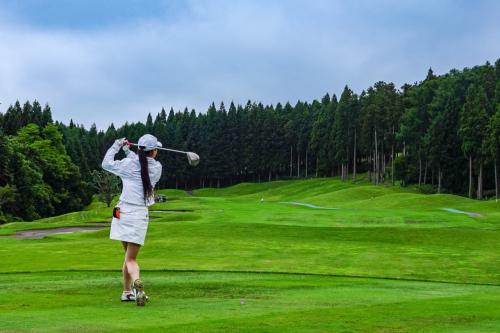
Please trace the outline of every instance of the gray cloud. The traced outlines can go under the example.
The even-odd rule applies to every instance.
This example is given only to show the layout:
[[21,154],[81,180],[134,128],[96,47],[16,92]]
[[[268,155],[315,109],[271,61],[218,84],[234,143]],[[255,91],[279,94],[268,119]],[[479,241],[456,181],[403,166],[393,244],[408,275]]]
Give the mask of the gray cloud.
[[346,83],[359,92],[378,80],[393,81],[398,85],[423,79],[430,65],[440,74],[454,67],[459,68],[496,60],[500,54],[500,26],[492,14],[499,6],[492,2],[482,6],[457,8],[456,2],[427,3],[386,1],[377,3],[363,2],[351,5],[328,1],[298,2],[267,2],[191,1],[179,15],[143,19],[93,30],[34,27],[21,23],[0,14],[0,79],[0,112],[16,100],[36,99],[51,104],[56,119],[68,122],[70,118],[87,126],[94,122],[102,129],[112,122],[119,125],[127,121],[144,120],[148,112],[156,114],[162,107],[180,109],[187,107],[203,112],[212,101],[245,103],[249,99],[272,103],[320,98],[326,92],[339,94]]

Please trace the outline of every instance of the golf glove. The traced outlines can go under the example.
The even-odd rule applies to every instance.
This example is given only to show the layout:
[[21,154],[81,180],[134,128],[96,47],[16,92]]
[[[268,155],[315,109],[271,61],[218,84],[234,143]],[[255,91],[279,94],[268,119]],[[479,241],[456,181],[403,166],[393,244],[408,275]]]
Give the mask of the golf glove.
[[126,144],[127,142],[126,138],[123,138],[119,139],[115,140],[115,141],[114,145],[118,147],[120,147],[124,146],[125,142]]

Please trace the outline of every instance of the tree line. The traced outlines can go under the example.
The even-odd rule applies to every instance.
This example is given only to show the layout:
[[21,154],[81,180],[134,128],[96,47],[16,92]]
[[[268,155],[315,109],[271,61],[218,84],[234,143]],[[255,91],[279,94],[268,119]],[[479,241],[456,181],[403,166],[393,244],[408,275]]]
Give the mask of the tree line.
[[[53,122],[48,104],[42,109],[38,102],[12,105],[0,118],[2,137],[13,144],[28,124],[38,124],[40,140],[46,140],[44,132],[47,125],[54,126],[62,137],[62,151],[76,168],[79,178],[83,185],[79,187],[81,204],[88,202],[91,191],[92,172],[99,169],[103,154],[116,138],[123,137],[135,142],[143,133],[152,133],[167,147],[198,152],[202,162],[195,168],[190,167],[182,155],[161,152],[158,157],[165,170],[158,186],[176,188],[221,187],[247,181],[256,182],[295,178],[339,176],[343,180],[356,179],[361,172],[375,184],[418,185],[423,191],[456,193],[480,199],[498,195],[498,161],[500,154],[500,58],[496,63],[455,70],[437,77],[430,68],[424,80],[397,88],[393,83],[379,82],[357,94],[346,85],[340,96],[327,94],[319,100],[271,105],[249,101],[244,105],[211,104],[206,112],[162,110],[154,116],[149,114],[145,122],[127,123],[117,128],[112,124],[103,132],[94,125],[87,129],[81,124]],[[0,187],[10,186],[9,177],[0,179]],[[23,151],[24,147],[18,146],[14,151]]]
[[82,177],[79,168],[66,153],[63,136],[58,125],[53,123],[50,108],[47,104],[43,109],[36,100],[32,105],[28,101],[21,107],[18,101],[4,115],[0,115],[0,223],[19,219],[26,220],[31,220],[77,210],[90,203],[92,189]]

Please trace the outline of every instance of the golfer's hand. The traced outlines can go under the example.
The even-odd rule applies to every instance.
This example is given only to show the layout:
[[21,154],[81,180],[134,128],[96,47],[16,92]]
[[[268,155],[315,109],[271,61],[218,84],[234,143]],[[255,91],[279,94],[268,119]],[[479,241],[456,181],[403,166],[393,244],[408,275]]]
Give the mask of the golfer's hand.
[[123,138],[115,140],[115,145],[119,146],[120,147],[125,146],[123,145],[128,144],[128,142],[126,138]]
[[123,144],[122,150],[124,151],[125,155],[128,155],[130,152],[130,147],[127,140],[126,142],[125,140],[124,146]]

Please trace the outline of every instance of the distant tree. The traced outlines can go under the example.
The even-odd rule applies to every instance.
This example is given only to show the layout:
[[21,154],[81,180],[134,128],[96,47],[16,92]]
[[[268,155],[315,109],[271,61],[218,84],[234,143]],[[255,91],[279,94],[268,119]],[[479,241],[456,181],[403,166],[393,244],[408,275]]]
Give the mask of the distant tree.
[[[378,184],[382,181],[386,171],[387,156],[392,155],[392,151],[389,155],[390,148],[394,143],[396,126],[395,124],[399,118],[401,113],[397,108],[400,107],[399,95],[393,83],[386,83],[381,81],[376,83],[373,87],[368,88],[367,92],[362,94],[360,102],[361,106],[361,115],[360,124],[362,132],[362,143],[364,151],[369,155],[368,160],[372,164],[371,171],[374,176],[373,183]],[[411,115],[409,123],[417,117]],[[403,140],[408,140],[404,137]]]
[[322,100],[320,108],[312,127],[310,143],[310,148],[316,156],[316,175],[329,176],[331,175],[333,161],[330,157],[330,153],[333,153],[333,141],[330,140],[333,129],[332,129],[335,111],[337,104],[335,94],[332,100],[327,93]]
[[10,105],[5,114],[3,118],[3,130],[6,135],[15,135],[22,126],[22,110],[19,101],[15,102],[14,106]]
[[7,186],[0,186],[0,224],[2,224],[8,221],[9,217],[4,212],[9,209],[7,207],[14,203],[15,201],[16,193],[16,189],[15,187],[10,185],[5,185]]
[[98,196],[101,201],[105,203],[109,207],[115,195],[119,194],[120,188],[120,182],[119,178],[108,172],[104,171],[97,170],[93,170],[91,173],[94,185],[98,192]]
[[[43,109],[39,122],[36,123],[41,127],[43,127],[49,124],[53,123],[52,115],[50,106],[47,104],[46,104]],[[40,105],[38,103],[36,100],[33,105],[33,108],[36,109],[36,104]]]
[[335,144],[336,158],[337,162],[340,164],[341,169],[340,174],[341,179],[345,180],[348,178],[351,147],[351,137],[354,137],[352,122],[352,116],[355,111],[353,101],[355,97],[352,90],[347,86],[345,86],[340,98],[334,117],[333,134]]
[[468,195],[471,199],[473,186],[472,180],[474,159],[476,159],[479,167],[478,177],[477,194],[478,199],[482,199],[483,183],[483,166],[485,153],[483,149],[483,143],[486,134],[488,122],[488,103],[486,93],[482,87],[472,84],[467,91],[466,100],[461,113],[460,120],[459,134],[462,140],[462,150],[464,154],[469,160],[469,188]]
[[146,122],[146,131],[149,133],[153,132],[153,121],[151,113],[148,113],[147,119]]
[[[22,124],[25,126],[29,123],[33,123],[39,126],[39,127],[43,127],[44,125],[42,120],[43,116],[43,112],[40,104],[35,100],[33,104],[32,111],[29,117],[28,122]],[[46,105],[46,108],[50,109],[48,105]]]
[[500,58],[496,60],[494,65],[495,69],[495,74],[497,82],[500,80]]
[[498,189],[499,185],[498,178],[498,162],[500,158],[500,104],[498,104],[496,113],[492,116],[490,122],[488,130],[488,134],[487,147],[488,148],[494,163],[494,172],[495,194],[496,200],[498,203]]

